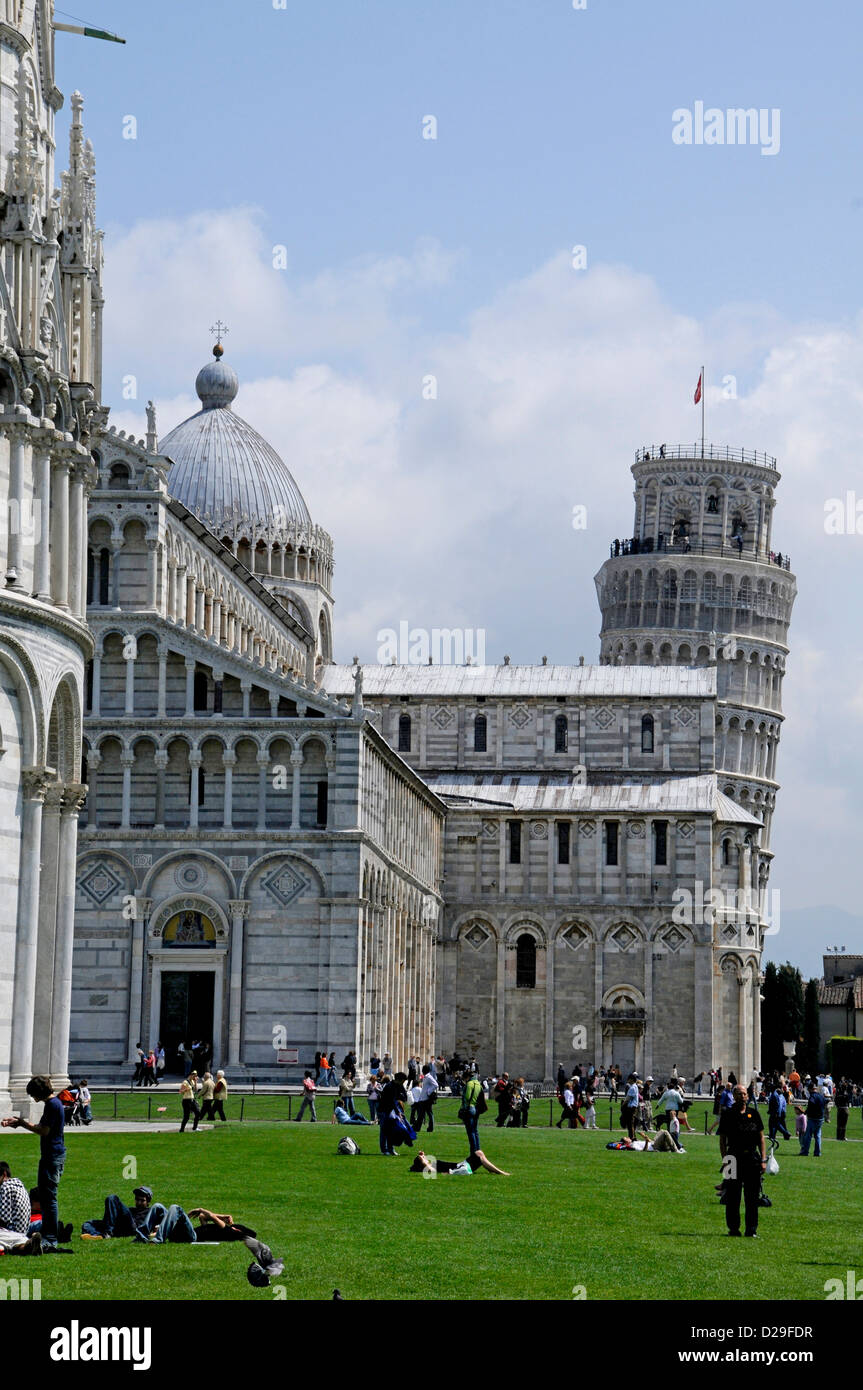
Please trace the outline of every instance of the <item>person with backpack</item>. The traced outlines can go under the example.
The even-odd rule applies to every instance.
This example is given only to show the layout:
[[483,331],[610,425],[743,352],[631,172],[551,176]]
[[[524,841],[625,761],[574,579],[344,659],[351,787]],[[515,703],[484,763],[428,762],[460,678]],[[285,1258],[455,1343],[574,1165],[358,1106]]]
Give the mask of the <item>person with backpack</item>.
[[300,1122],[307,1107],[311,1110],[311,1122],[316,1122],[315,1098],[317,1087],[310,1071],[306,1070],[304,1075],[303,1086],[303,1097],[298,1113],[294,1118],[296,1122]]
[[463,1094],[459,1116],[465,1124],[471,1155],[480,1149],[478,1125],[480,1115],[487,1111],[487,1104],[482,1084],[477,1075],[472,1075],[466,1084]]
[[321,1088],[329,1087],[330,1065],[326,1052],[322,1052],[320,1059],[320,1079],[319,1083]]

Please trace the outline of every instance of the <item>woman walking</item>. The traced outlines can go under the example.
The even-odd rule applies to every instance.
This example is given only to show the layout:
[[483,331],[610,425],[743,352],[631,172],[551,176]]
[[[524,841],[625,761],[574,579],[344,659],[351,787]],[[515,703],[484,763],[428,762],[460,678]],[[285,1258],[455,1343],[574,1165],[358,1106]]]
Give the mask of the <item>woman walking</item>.
[[226,1122],[226,1117],[224,1109],[224,1103],[227,1098],[228,1093],[228,1089],[223,1070],[218,1070],[216,1076],[212,1109],[214,1120],[217,1116],[224,1122]]
[[192,1073],[189,1077],[182,1080],[179,1087],[179,1091],[183,1112],[183,1117],[180,1128],[180,1133],[184,1132],[190,1116],[194,1116],[193,1131],[197,1131],[200,1117],[200,1112],[196,1098],[196,1091]]
[[372,1123],[377,1123],[377,1110],[382,1090],[381,1086],[376,1075],[371,1075],[366,1088],[367,1099],[370,1117]]
[[200,1113],[200,1118],[203,1120],[208,1119],[213,1120],[213,1107],[215,1084],[211,1073],[206,1071],[202,1082],[200,1096],[201,1100]]

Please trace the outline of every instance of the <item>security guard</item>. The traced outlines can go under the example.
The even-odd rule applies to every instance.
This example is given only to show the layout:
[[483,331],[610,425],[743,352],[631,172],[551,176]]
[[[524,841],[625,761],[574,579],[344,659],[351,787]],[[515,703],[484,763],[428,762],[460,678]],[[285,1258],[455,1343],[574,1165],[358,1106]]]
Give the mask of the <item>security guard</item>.
[[763,1123],[757,1107],[749,1102],[745,1088],[737,1084],[733,1091],[733,1105],[723,1111],[719,1126],[720,1151],[723,1161],[723,1176],[725,1180],[725,1212],[729,1236],[740,1236],[740,1207],[742,1194],[745,1208],[745,1237],[757,1237],[759,1201],[762,1175],[766,1167],[766,1153]]

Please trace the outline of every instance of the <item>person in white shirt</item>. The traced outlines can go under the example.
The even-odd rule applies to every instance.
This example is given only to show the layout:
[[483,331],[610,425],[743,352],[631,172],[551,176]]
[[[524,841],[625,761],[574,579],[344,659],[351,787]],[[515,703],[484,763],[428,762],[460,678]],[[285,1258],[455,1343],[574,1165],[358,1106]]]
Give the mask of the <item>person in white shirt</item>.
[[81,1107],[81,1117],[84,1124],[88,1125],[92,1122],[91,1101],[91,1094],[88,1087],[88,1080],[85,1078],[79,1083],[77,1100]]
[[629,1138],[634,1139],[636,1123],[640,1105],[640,1099],[637,1073],[632,1073],[629,1078],[624,1103],[622,1115]]
[[564,1122],[568,1120],[568,1124],[570,1128],[574,1128],[576,1123],[575,1114],[575,1097],[570,1082],[567,1082],[564,1088],[562,1096],[563,1106],[563,1112],[555,1127],[561,1128]]
[[421,1130],[424,1120],[428,1120],[427,1127],[429,1133],[434,1132],[434,1116],[433,1109],[439,1087],[439,1083],[432,1072],[430,1064],[425,1064],[422,1069],[422,1081],[420,1087],[420,1097],[416,1112],[416,1122],[415,1127],[417,1131]]

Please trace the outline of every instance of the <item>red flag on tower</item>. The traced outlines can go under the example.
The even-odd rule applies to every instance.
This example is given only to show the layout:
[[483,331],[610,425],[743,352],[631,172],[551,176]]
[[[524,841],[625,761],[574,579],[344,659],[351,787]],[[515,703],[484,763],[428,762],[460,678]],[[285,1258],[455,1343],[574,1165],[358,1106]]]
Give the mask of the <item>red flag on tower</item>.
[[702,393],[702,383],[703,371],[699,376],[697,385],[694,396],[694,403],[697,404],[701,401]]

